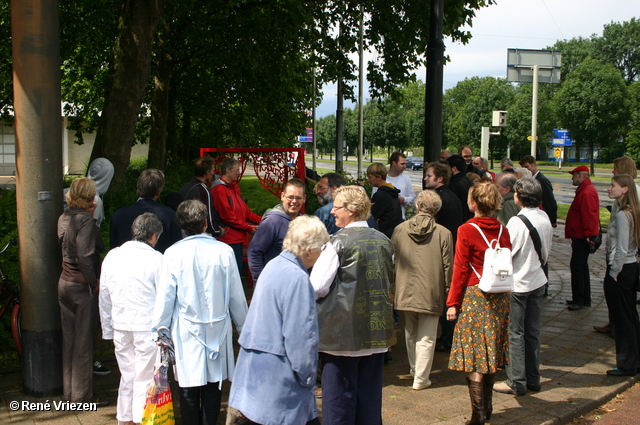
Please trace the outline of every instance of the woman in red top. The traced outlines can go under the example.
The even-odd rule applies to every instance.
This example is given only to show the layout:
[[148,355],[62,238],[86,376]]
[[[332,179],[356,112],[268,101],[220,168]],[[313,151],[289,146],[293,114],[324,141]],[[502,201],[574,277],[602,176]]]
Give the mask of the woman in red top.
[[475,216],[458,228],[452,280],[447,302],[447,320],[458,320],[455,330],[449,368],[466,372],[473,413],[466,425],[484,424],[492,415],[492,391],[497,369],[507,364],[508,339],[509,293],[484,293],[478,288],[479,278],[469,264],[482,276],[484,254],[488,246],[479,231],[469,223],[478,225],[489,241],[500,238],[499,245],[511,249],[510,237],[506,228],[495,218],[502,205],[502,198],[494,184],[485,181],[469,188],[468,201],[469,209]]

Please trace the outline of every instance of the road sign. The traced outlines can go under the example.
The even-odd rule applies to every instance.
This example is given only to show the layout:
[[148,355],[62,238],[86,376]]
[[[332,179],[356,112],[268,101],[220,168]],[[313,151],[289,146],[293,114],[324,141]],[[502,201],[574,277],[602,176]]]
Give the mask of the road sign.
[[533,82],[534,78],[533,71],[533,66],[538,65],[539,72],[538,77],[540,83],[549,83],[560,84],[561,51],[555,50],[539,50],[510,48],[508,51],[507,80],[511,82]]
[[552,142],[552,146],[572,146],[573,144],[572,136],[567,129],[554,129],[554,136]]
[[555,148],[554,151],[554,155],[556,158],[560,158],[562,157],[562,153],[563,149],[561,148]]

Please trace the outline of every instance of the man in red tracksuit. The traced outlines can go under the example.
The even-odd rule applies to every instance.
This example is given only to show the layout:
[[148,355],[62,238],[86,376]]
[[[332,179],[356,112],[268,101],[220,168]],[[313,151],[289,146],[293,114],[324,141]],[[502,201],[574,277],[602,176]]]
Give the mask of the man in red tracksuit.
[[242,275],[242,268],[243,246],[248,234],[254,234],[257,228],[257,224],[261,221],[261,217],[251,211],[248,206],[241,197],[240,189],[237,183],[240,177],[240,165],[238,161],[233,158],[226,158],[221,165],[221,183],[215,186],[211,190],[214,207],[227,229],[225,234],[216,239],[227,244],[233,249],[236,259],[239,271]]
[[572,254],[570,262],[572,295],[572,300],[567,300],[568,309],[572,311],[591,306],[590,278],[588,264],[588,257],[595,245],[595,240],[598,236],[600,231],[599,208],[599,198],[596,190],[589,177],[589,168],[583,165],[575,168],[569,172],[572,176],[572,184],[577,187],[575,196],[567,215],[565,229],[565,238],[571,238]]

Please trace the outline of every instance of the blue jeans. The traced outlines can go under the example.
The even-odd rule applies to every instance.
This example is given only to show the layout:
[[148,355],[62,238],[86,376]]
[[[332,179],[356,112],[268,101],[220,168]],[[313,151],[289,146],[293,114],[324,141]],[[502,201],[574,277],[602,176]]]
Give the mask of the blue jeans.
[[541,287],[527,293],[518,293],[512,292],[510,296],[511,303],[509,319],[509,364],[505,367],[508,375],[507,384],[516,391],[526,391],[528,385],[540,385],[540,327],[542,302],[546,286]]

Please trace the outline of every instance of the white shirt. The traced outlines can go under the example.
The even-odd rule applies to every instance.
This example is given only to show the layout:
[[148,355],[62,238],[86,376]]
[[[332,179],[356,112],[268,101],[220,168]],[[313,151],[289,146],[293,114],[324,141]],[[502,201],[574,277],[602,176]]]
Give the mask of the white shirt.
[[[395,188],[400,190],[399,196],[403,197],[405,201],[401,204],[402,214],[403,220],[406,220],[405,211],[405,207],[411,205],[414,201],[416,196],[410,179],[408,176],[402,173],[395,177],[387,175],[386,180],[387,183],[391,183]],[[376,193],[377,187],[372,188],[372,196]]]
[[109,251],[102,264],[100,283],[99,302],[103,339],[113,339],[113,333],[114,329],[121,331],[147,331],[151,337],[151,324],[154,304],[156,297],[156,287],[163,258],[162,254],[143,242],[131,241]]
[[[515,215],[509,221],[506,227],[509,231],[512,248],[512,256],[514,275],[514,293],[523,293],[530,292],[544,285],[547,281],[538,256],[528,229],[524,222]],[[540,236],[541,244],[541,254],[544,262],[548,261],[552,240],[552,229],[550,221],[546,213],[538,208],[524,208],[517,214],[527,217]]]

